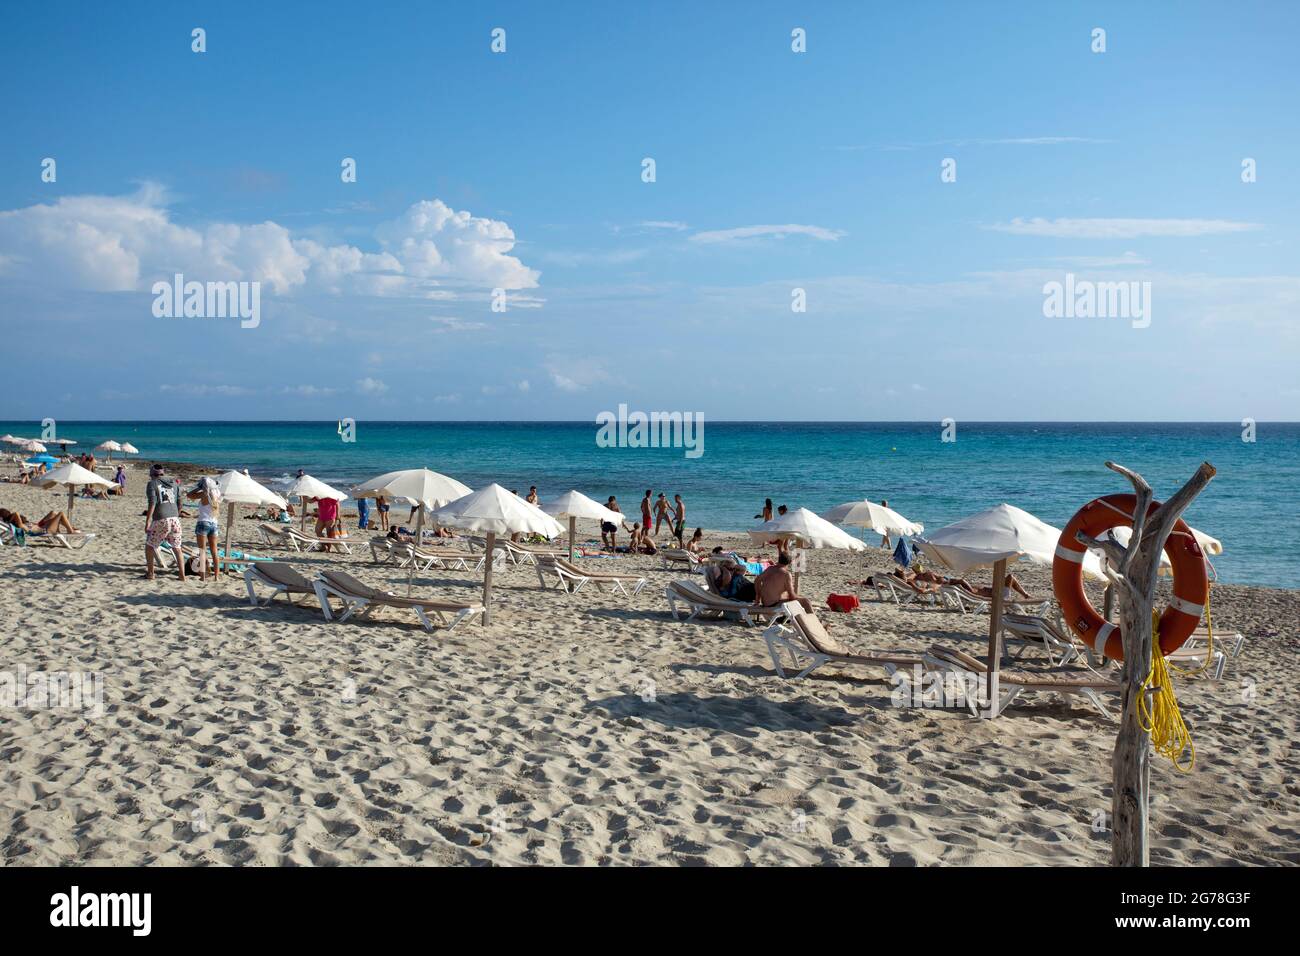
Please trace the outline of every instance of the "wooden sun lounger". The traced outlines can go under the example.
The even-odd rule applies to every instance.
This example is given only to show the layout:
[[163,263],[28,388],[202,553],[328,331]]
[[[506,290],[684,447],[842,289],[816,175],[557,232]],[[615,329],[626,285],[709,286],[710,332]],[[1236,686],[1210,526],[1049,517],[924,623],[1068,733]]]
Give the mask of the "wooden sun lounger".
[[[535,561],[539,582],[545,588],[548,576],[553,576],[560,587],[568,593],[576,593],[589,583],[599,587],[607,586],[628,596],[637,595],[649,581],[641,575],[590,571],[570,563],[566,559],[555,556],[546,556],[538,555]],[[627,589],[629,585],[632,589],[630,595]]]
[[[290,565],[279,562],[258,562],[248,566],[243,575],[250,603],[255,607],[262,607],[271,603],[278,594],[285,594],[296,606],[302,603],[294,597],[312,596],[316,594],[313,583]],[[264,599],[259,599],[255,590],[255,585],[260,585],[271,589],[270,595]]]
[[763,607],[722,597],[706,590],[689,580],[680,580],[670,583],[664,592],[669,603],[670,611],[675,619],[682,619],[678,606],[679,602],[690,611],[685,620],[733,617],[749,626],[764,622],[777,622],[787,617],[784,606]]
[[763,636],[770,656],[777,673],[784,678],[788,676],[781,662],[781,654],[783,650],[789,654],[793,667],[801,668],[791,679],[800,679],[827,663],[876,667],[882,667],[891,675],[900,667],[924,667],[924,656],[899,650],[874,651],[866,654],[855,652],[834,638],[815,614],[809,614],[798,604],[786,603],[786,622],[774,622],[764,631]]
[[[974,716],[998,716],[1023,692],[1051,692],[1063,695],[1080,695],[1089,700],[1106,718],[1115,718],[1101,701],[1100,694],[1122,692],[1122,683],[1098,677],[1090,672],[1061,673],[1030,673],[1022,671],[999,670],[997,690],[1005,689],[1006,693],[999,699],[989,702],[992,710],[986,709],[982,714],[979,700],[968,697],[963,702]],[[984,662],[960,650],[935,646],[926,651],[925,660],[928,669],[980,678],[974,685],[982,688],[989,669]]]
[[367,617],[379,607],[413,610],[427,632],[434,629],[433,617],[450,631],[463,622],[484,613],[484,605],[401,597],[391,592],[380,591],[367,585],[345,572],[325,569],[312,584],[327,622],[335,620],[328,602],[332,595],[343,602],[345,611],[336,619],[341,622],[355,616],[359,619]]

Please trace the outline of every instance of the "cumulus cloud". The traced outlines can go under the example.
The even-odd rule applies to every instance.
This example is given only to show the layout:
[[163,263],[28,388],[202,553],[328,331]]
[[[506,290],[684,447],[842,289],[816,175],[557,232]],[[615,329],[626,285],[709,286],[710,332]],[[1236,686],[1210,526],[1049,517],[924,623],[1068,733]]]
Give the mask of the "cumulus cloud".
[[1242,232],[1260,228],[1258,224],[1226,220],[1190,219],[1084,218],[1074,219],[1016,218],[1006,223],[997,223],[987,227],[992,230],[1018,235],[1058,238],[1111,239],[1126,239],[1146,237],[1189,237]]
[[367,377],[357,381],[356,386],[359,391],[365,394],[376,395],[383,394],[388,390],[388,386],[381,380],[376,379],[372,377]]
[[376,227],[371,251],[345,244],[327,245],[310,238],[296,236],[275,222],[183,225],[173,221],[165,189],[148,183],[133,194],[122,196],[82,195],[0,212],[0,275],[52,281],[91,291],[140,291],[179,272],[199,281],[259,281],[281,294],[300,289],[338,294],[407,295],[454,292],[430,287],[453,286],[518,290],[536,288],[541,274],[510,254],[515,244],[514,233],[506,223],[456,211],[437,199],[417,202],[396,219]]
[[200,397],[216,396],[225,397],[234,397],[252,395],[254,390],[241,386],[229,385],[187,384],[159,384],[159,390],[164,393]]
[[719,243],[758,238],[775,238],[782,239],[794,235],[806,236],[822,241],[835,241],[845,236],[844,232],[813,225],[786,224],[782,225],[758,225],[721,230],[698,232],[689,237],[691,242],[702,243]]

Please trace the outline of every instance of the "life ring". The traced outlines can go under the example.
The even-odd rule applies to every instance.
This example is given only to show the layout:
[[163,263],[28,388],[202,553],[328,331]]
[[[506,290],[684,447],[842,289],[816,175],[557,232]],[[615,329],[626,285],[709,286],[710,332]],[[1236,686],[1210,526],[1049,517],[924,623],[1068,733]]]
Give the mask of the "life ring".
[[[1073,632],[1100,654],[1112,659],[1123,660],[1123,642],[1120,627],[1106,621],[1090,604],[1083,586],[1083,562],[1087,549],[1076,537],[1078,531],[1101,541],[1111,527],[1133,527],[1133,515],[1137,505],[1136,495],[1118,494],[1095,499],[1082,507],[1070,520],[1060,536],[1053,561],[1053,589],[1064,619]],[[1199,624],[1209,593],[1205,557],[1189,526],[1179,519],[1168,537],[1163,548],[1173,567],[1173,598],[1158,620],[1159,649],[1166,655],[1183,645]],[[1151,502],[1147,517],[1159,506],[1159,502]]]

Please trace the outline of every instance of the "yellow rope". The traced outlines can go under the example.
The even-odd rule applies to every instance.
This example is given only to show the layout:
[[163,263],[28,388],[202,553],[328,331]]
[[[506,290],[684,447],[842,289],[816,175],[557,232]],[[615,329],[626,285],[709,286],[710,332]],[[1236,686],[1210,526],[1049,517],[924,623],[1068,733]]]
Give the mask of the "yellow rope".
[[[1172,677],[1165,657],[1159,646],[1158,612],[1153,612],[1152,630],[1153,638],[1151,670],[1143,685],[1137,704],[1139,720],[1143,729],[1149,733],[1152,745],[1156,753],[1169,758],[1177,770],[1184,773],[1190,772],[1195,763],[1195,749],[1190,732],[1183,720],[1173,688]],[[1179,763],[1185,752],[1187,764]]]

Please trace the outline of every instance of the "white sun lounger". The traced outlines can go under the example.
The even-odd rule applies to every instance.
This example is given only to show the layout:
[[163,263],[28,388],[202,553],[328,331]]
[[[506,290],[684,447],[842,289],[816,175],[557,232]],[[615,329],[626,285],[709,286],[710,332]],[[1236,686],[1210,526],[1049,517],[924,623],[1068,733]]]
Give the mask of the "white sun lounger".
[[785,622],[774,622],[767,627],[763,634],[769,655],[778,674],[784,679],[788,676],[781,662],[782,650],[788,654],[794,668],[802,668],[790,678],[796,680],[804,677],[826,663],[875,667],[882,667],[891,675],[900,667],[924,667],[924,660],[921,655],[898,650],[875,651],[863,654],[853,651],[830,635],[815,614],[809,614],[797,603],[789,602],[784,605],[787,616]]
[[[554,577],[558,585],[569,594],[576,593],[589,583],[597,587],[607,586],[628,596],[637,595],[649,581],[641,575],[591,571],[577,566],[560,557],[538,555],[535,561],[539,582],[544,587],[548,586],[548,577]],[[632,588],[629,595],[628,587]]]
[[[255,607],[262,607],[268,605],[280,594],[285,594],[293,604],[301,604],[295,597],[311,596],[316,593],[312,582],[289,565],[278,562],[256,562],[247,567],[243,575],[250,603]],[[255,589],[255,584],[271,589],[271,594],[264,599],[259,598]]]
[[344,611],[336,619],[341,623],[354,616],[359,619],[367,617],[380,607],[413,610],[426,630],[433,631],[435,619],[450,631],[463,622],[484,613],[484,605],[401,597],[391,592],[380,591],[365,584],[343,571],[327,570],[320,573],[313,586],[327,622],[336,620],[328,601],[331,596],[343,601]]
[[686,549],[672,548],[664,548],[659,551],[663,570],[667,570],[674,565],[685,565],[688,572],[696,572],[703,573],[703,563],[698,555]]
[[[1022,692],[1051,692],[1064,696],[1077,695],[1085,697],[1105,716],[1113,720],[1113,716],[1099,696],[1103,693],[1121,693],[1122,683],[1097,677],[1090,672],[1062,673],[1030,673],[1022,671],[999,670],[997,692],[1005,691],[992,705],[991,711],[981,709],[979,700],[968,695],[963,702],[973,716],[998,716],[1017,699]],[[956,675],[962,678],[967,686],[978,686],[982,692],[988,669],[985,663],[959,650],[935,646],[930,648],[925,655],[926,669]]]
[[778,622],[786,617],[784,606],[761,607],[748,603],[732,600],[705,590],[690,580],[679,580],[670,583],[665,590],[665,596],[669,603],[670,611],[675,619],[683,619],[682,614],[689,610],[684,620],[719,618],[733,618],[751,626],[764,622]]

